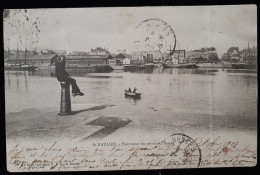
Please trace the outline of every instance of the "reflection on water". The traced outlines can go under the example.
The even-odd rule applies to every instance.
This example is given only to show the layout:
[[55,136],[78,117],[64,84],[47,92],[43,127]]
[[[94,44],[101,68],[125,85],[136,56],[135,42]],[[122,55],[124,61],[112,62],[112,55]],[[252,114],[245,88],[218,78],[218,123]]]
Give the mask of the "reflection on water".
[[55,77],[55,72],[54,72],[50,70],[39,70],[37,71],[29,71],[28,74],[30,76],[46,76]]
[[255,69],[227,69],[226,72],[231,73],[253,73],[253,74],[257,73],[257,70]]
[[[152,69],[146,68],[148,69],[128,70],[115,70],[111,73],[118,73],[118,74],[126,72],[137,74],[198,74],[211,75],[215,75],[218,71],[229,73],[239,73],[252,74],[256,74],[258,70],[237,69],[239,70],[233,69],[224,69],[226,70],[218,69],[200,69],[202,68],[194,69],[186,69],[166,68],[168,69],[160,68],[156,68]],[[90,74],[88,70],[76,70],[71,69],[67,70],[71,76],[76,77],[80,77],[101,78],[122,78],[122,76],[110,76],[110,73],[105,73],[107,74],[101,73],[91,73]],[[14,74],[17,76],[19,75],[38,76],[55,77],[55,71],[47,70],[39,70],[37,71],[29,71],[31,72],[23,71],[5,71],[7,75],[7,78],[10,74]]]
[[16,77],[16,82],[17,88],[19,91],[19,85],[20,85],[18,76],[18,72],[17,71],[15,75]]
[[125,102],[132,104],[137,105],[138,103],[141,99],[142,98],[137,98],[129,97],[125,96]]
[[[229,115],[252,117],[257,116],[257,73],[249,73],[244,70],[239,72],[219,69],[167,69],[157,68],[155,69],[146,69],[133,72],[116,71],[111,73],[87,73],[82,71],[78,72],[69,70],[69,73],[76,79],[81,90],[85,93],[85,97],[76,98],[72,98],[72,103],[84,104],[95,103],[107,105],[115,105],[112,109],[122,113],[130,110],[141,109],[147,109],[163,113],[163,111],[180,110],[184,111],[186,110],[203,111],[211,115],[211,111],[220,112]],[[33,108],[54,107],[59,110],[60,90],[60,85],[51,71],[47,70],[40,70],[35,72],[17,71],[5,71],[5,79],[6,105],[7,111],[20,110],[27,108]],[[143,94],[141,99],[124,98],[124,90],[130,88],[136,87]]]
[[94,78],[123,78],[123,76],[111,76],[97,75],[85,75],[85,77]]
[[26,72],[24,75],[25,81],[25,86],[28,87],[27,76]]
[[157,68],[153,69],[145,69],[133,70],[129,71],[131,70],[128,71],[132,73],[145,74],[209,74],[214,73],[220,71],[217,69],[182,69],[166,68],[168,69],[160,68]]
[[7,72],[8,85],[8,87],[11,87],[11,81],[9,76],[9,72]]

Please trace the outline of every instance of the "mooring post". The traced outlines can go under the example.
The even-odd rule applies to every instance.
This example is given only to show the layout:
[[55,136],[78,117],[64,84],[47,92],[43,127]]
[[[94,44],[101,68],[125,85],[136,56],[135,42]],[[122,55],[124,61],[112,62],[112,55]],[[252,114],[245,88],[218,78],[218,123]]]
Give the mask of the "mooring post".
[[60,83],[61,87],[61,96],[60,109],[60,113],[57,114],[59,115],[70,115],[71,113],[71,106],[70,91],[70,84],[65,82],[62,82]]

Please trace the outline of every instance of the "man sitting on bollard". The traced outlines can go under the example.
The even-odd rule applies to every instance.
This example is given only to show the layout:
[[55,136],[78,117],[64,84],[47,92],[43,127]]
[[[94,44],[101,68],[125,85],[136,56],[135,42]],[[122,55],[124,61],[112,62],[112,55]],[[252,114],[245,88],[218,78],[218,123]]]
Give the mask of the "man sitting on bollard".
[[65,69],[66,61],[66,57],[62,55],[61,56],[51,59],[51,66],[54,62],[55,64],[55,69],[57,80],[61,82],[65,82],[71,84],[72,86],[72,95],[75,96],[82,96],[85,94],[81,92],[77,84],[76,85],[76,80],[72,78],[71,77],[67,71]]

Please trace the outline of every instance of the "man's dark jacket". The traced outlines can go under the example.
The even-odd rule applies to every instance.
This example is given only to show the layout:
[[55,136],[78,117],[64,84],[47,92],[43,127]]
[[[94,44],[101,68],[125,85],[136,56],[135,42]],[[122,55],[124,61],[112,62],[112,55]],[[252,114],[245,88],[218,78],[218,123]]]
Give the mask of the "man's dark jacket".
[[65,82],[69,80],[67,79],[71,77],[65,69],[66,62],[65,57],[62,62],[60,58],[60,56],[59,58],[56,54],[50,61],[50,63],[52,66],[54,62],[55,63],[55,67],[56,75],[58,81],[65,81]]
[[65,70],[65,61],[61,62],[62,61],[57,61],[55,64],[55,68],[57,80],[60,81],[67,81],[70,77],[69,73]]

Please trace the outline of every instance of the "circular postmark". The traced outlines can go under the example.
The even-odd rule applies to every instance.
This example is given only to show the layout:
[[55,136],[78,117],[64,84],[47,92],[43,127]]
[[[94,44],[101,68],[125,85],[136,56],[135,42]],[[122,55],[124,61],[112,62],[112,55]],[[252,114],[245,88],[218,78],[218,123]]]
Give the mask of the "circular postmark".
[[190,168],[192,168],[199,167],[201,162],[201,150],[197,143],[190,137],[182,133],[176,133],[172,135],[171,134],[170,138],[165,141],[166,144],[168,144],[168,148],[172,150],[170,154],[170,157],[171,155],[173,161],[178,162],[179,166],[183,168],[185,167]]
[[159,51],[163,54],[166,53],[172,55],[175,49],[176,45],[176,36],[171,26],[164,21],[158,18],[153,18],[151,19],[147,19],[142,22],[135,28],[135,32],[134,45],[136,51]]

